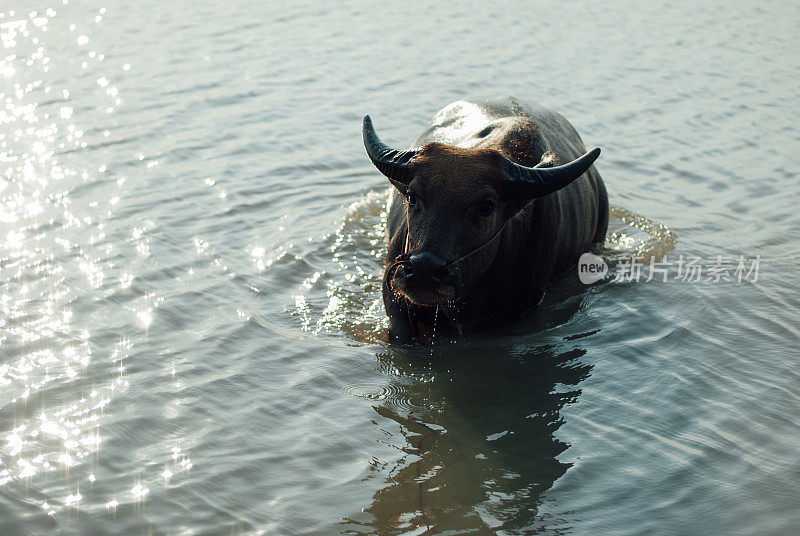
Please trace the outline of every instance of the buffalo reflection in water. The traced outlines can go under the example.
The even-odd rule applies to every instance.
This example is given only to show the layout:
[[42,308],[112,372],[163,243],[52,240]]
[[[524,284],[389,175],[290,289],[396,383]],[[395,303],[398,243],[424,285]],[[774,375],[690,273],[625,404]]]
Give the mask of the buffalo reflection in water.
[[[531,348],[531,336],[481,339],[466,343],[429,348],[388,348],[378,354],[379,366],[395,373],[396,384],[389,387],[392,395],[374,408],[378,414],[399,424],[400,436],[382,428],[386,443],[403,452],[395,462],[372,460],[376,478],[384,478],[386,485],[377,491],[370,506],[345,518],[342,534],[430,534],[449,530],[481,535],[498,530],[534,529],[547,522],[536,514],[544,494],[571,465],[556,459],[568,446],[554,435],[563,422],[560,409],[578,398],[580,391],[576,386],[590,374],[592,366],[581,361],[587,350],[577,346],[574,340],[595,332],[556,339],[554,343]],[[579,309],[580,298],[573,300],[569,311],[557,311],[565,322]]]

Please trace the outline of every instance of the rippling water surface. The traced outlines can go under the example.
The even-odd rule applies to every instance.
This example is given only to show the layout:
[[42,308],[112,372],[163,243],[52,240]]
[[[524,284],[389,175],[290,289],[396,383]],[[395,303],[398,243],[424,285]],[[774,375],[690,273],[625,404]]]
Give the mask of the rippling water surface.
[[[494,6],[482,4],[392,5],[247,2],[22,2],[0,8],[0,533],[24,534],[795,534],[800,526],[800,326],[798,151],[800,144],[798,5],[792,2],[678,3],[632,7],[623,2]],[[387,184],[367,161],[360,140],[360,117],[369,112],[388,143],[407,145],[436,110],[466,94],[511,94],[557,109],[573,122],[587,144],[604,148],[598,164],[614,206],[605,257],[613,266],[628,257],[651,259],[761,257],[757,281],[682,281],[673,264],[666,282],[608,282],[587,288],[572,275],[552,286],[541,307],[513,326],[415,349],[388,346],[380,291]]]

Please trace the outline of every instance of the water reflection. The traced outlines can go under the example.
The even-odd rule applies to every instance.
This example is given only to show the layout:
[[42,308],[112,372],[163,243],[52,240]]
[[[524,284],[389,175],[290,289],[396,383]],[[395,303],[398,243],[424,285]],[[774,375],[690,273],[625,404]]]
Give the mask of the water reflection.
[[[580,394],[579,383],[588,377],[593,367],[582,359],[587,349],[570,341],[533,346],[534,337],[502,339],[492,337],[432,348],[386,349],[378,353],[379,366],[394,377],[380,403],[373,406],[377,414],[398,424],[399,433],[381,428],[386,443],[402,453],[396,462],[373,460],[373,470],[385,483],[375,494],[371,506],[347,517],[342,534],[433,534],[443,529],[480,534],[494,531],[529,528],[538,524],[537,509],[543,494],[570,466],[557,458],[568,446],[555,435],[563,421],[560,412],[564,405],[574,402]],[[563,315],[568,319],[579,309],[581,300],[573,300]]]
[[[126,178],[109,169],[107,148],[121,98],[115,79],[119,71],[130,71],[130,65],[105,65],[105,56],[94,49],[88,25],[101,23],[106,8],[71,13],[66,1],[57,9],[0,11],[0,101],[0,271],[0,491],[25,503],[35,504],[47,517],[55,517],[66,509],[89,509],[99,504],[115,510],[120,501],[109,497],[98,454],[108,439],[107,425],[113,400],[130,387],[127,371],[138,327],[148,328],[160,299],[136,289],[131,259],[149,256],[149,225],[139,222],[130,232],[127,224],[113,220],[127,189]],[[147,486],[136,484],[129,494],[137,502],[147,494]]]
[[[4,165],[0,186],[0,388],[0,430],[6,446],[0,448],[0,487],[18,479],[27,486],[36,475],[60,469],[66,472],[85,461],[100,446],[99,418],[109,404],[115,390],[127,384],[121,365],[100,382],[81,378],[92,362],[91,330],[73,320],[73,306],[82,304],[79,295],[103,288],[112,246],[105,241],[103,217],[108,206],[94,199],[87,207],[73,207],[74,193],[93,185],[95,174],[69,164],[70,153],[87,148],[83,130],[77,125],[70,89],[54,82],[50,52],[45,40],[47,30],[58,22],[54,8],[42,12],[0,13],[0,35],[6,54],[0,62],[0,75],[8,84],[0,87],[0,126],[0,160]],[[111,351],[112,363],[123,362],[131,350],[130,339],[121,339]],[[58,501],[66,506],[78,506],[83,496],[77,491]],[[83,51],[92,62],[102,61],[95,51]],[[110,95],[117,99],[117,89],[105,81]],[[56,511],[45,501],[48,516]]]

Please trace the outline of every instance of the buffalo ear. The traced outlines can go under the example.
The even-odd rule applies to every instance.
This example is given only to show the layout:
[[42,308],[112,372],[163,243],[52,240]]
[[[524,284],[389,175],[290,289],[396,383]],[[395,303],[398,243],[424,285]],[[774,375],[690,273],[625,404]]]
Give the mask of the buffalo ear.
[[370,117],[365,114],[362,125],[362,135],[365,148],[370,159],[379,171],[386,176],[393,185],[404,195],[408,195],[408,184],[412,178],[412,174],[408,164],[418,155],[418,150],[398,150],[389,147],[382,142],[375,131]]
[[517,196],[530,200],[548,195],[565,187],[583,175],[591,166],[600,154],[600,148],[595,148],[576,159],[563,165],[554,166],[555,155],[549,152],[544,154],[541,162],[533,167],[522,166],[501,155],[501,172],[504,185]]

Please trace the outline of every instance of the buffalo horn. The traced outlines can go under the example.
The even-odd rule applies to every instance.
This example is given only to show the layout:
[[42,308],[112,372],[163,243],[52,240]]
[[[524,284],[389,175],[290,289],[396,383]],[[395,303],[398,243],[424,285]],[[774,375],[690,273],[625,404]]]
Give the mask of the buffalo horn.
[[542,197],[561,189],[565,187],[586,172],[600,154],[600,148],[595,148],[576,159],[566,164],[553,167],[527,167],[514,163],[504,157],[503,168],[503,176],[510,186],[520,190],[525,197],[532,198]]
[[406,194],[408,184],[411,179],[411,173],[408,167],[409,162],[417,155],[418,150],[399,150],[390,148],[380,140],[375,131],[370,116],[364,115],[362,130],[363,140],[367,154],[377,169],[389,179],[402,193]]

